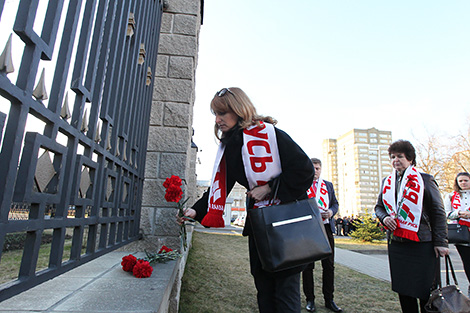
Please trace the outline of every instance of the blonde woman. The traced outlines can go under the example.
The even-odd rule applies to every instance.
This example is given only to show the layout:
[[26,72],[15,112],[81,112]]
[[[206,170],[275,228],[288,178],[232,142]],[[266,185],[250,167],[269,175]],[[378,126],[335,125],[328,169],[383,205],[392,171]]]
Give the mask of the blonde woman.
[[[281,204],[307,198],[307,191],[313,183],[314,169],[309,158],[303,151],[285,132],[274,127],[276,121],[272,118],[258,115],[250,99],[239,87],[224,88],[217,92],[211,102],[211,110],[215,117],[214,133],[220,141],[219,149],[217,153],[210,189],[193,206],[185,211],[185,215],[195,219],[207,227],[224,227],[222,216],[226,198],[236,181],[250,191],[246,192],[250,202],[248,210],[266,205],[275,179],[279,179],[279,188],[277,197]],[[248,215],[242,235],[249,236],[249,249],[250,265],[256,288],[259,312],[264,313],[297,313],[301,311],[300,290],[300,273],[303,267],[272,273],[263,270],[257,252]]]

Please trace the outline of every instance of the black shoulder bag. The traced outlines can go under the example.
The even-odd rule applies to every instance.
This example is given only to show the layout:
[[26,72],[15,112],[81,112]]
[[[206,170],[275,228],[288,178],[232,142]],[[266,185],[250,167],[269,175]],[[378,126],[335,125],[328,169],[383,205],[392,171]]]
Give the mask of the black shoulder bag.
[[[438,265],[436,271],[437,289],[433,290],[427,303],[425,308],[428,313],[440,312],[449,313],[466,313],[470,312],[470,299],[464,295],[458,286],[458,284],[450,257],[448,254],[445,258],[446,266],[446,285],[444,288],[442,285],[440,272],[440,268]],[[455,285],[450,285],[449,272],[449,265],[451,270],[452,275]]]
[[[270,272],[275,272],[284,270],[326,258],[332,254],[332,250],[330,246],[321,216],[315,199],[306,199],[285,204],[275,205],[248,210],[249,217],[252,227],[255,242],[258,253],[263,269]],[[273,188],[275,192],[271,194],[270,205],[276,197],[279,186],[279,179],[277,179]]]

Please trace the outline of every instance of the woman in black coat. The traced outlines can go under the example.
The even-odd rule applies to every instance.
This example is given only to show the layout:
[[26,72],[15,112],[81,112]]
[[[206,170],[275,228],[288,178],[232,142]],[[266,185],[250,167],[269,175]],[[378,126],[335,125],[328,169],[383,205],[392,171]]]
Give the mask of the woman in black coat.
[[[310,160],[300,147],[283,131],[272,126],[277,122],[270,117],[260,116],[246,94],[239,88],[232,87],[223,89],[216,93],[211,103],[211,110],[215,116],[215,135],[220,140],[220,144],[211,186],[193,206],[185,211],[185,215],[195,219],[205,226],[212,227],[224,227],[221,217],[226,197],[236,182],[248,189],[247,196],[255,206],[263,206],[270,194],[274,179],[279,178],[279,187],[277,197],[281,204],[307,198],[306,192],[313,183],[314,169]],[[251,225],[248,214],[243,233],[249,237],[250,268],[256,285],[259,311],[268,313],[300,312],[300,273],[303,267],[274,273],[267,272],[262,269],[252,234]]]
[[444,256],[449,254],[447,238],[446,214],[437,184],[431,175],[420,173],[416,170],[416,156],[414,148],[409,141],[400,140],[393,143],[388,150],[393,169],[392,173],[383,182],[382,188],[375,208],[375,212],[380,221],[388,230],[388,251],[392,284],[392,290],[398,293],[402,311],[406,313],[418,313],[420,307],[422,313],[426,312],[424,308],[431,291],[436,270],[439,265],[439,256]]

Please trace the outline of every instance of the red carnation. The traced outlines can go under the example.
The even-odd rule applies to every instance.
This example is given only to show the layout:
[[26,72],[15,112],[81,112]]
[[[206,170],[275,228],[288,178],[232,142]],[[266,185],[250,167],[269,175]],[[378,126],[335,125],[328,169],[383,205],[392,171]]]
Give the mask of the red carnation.
[[162,246],[158,253],[159,254],[163,252],[165,253],[173,251],[172,249],[165,246],[165,245],[163,246]]
[[165,182],[163,184],[164,187],[167,188],[171,185],[181,186],[182,184],[182,180],[177,176],[173,175],[169,178],[166,178]]
[[168,202],[177,202],[181,200],[182,198],[183,193],[182,189],[179,186],[172,184],[167,187],[167,188],[165,196],[165,200]]
[[127,272],[132,272],[137,262],[137,258],[131,254],[130,255],[124,256],[121,263],[123,270]]
[[139,259],[135,265],[133,269],[133,275],[138,278],[145,278],[150,277],[153,271],[153,269],[150,265],[148,261],[143,260]]
[[416,188],[417,184],[417,179],[415,175],[410,174],[410,175],[407,176],[408,180],[406,184],[406,187],[412,188]]

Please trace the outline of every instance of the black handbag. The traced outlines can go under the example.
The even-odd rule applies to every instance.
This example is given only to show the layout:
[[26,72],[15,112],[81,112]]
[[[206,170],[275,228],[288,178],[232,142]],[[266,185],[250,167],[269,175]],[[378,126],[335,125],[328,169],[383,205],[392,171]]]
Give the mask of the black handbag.
[[[433,290],[427,303],[425,308],[428,313],[434,313],[438,312],[447,313],[466,313],[470,312],[470,299],[462,293],[463,292],[459,289],[453,266],[449,256],[445,256],[446,268],[446,286],[442,287],[440,272],[440,268],[438,266],[436,271],[437,289]],[[455,285],[450,285],[449,276],[449,266],[450,268]]]
[[463,225],[457,224],[447,224],[448,228],[448,242],[451,243],[470,243],[470,235],[468,227]]
[[[320,213],[315,199],[306,199],[285,204],[275,205],[248,210],[249,217],[252,227],[254,239],[262,267],[265,271],[272,272],[277,272],[313,262],[330,256],[332,252]],[[275,189],[274,195],[271,195],[271,200],[276,197],[279,182],[276,180],[274,189]]]

